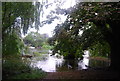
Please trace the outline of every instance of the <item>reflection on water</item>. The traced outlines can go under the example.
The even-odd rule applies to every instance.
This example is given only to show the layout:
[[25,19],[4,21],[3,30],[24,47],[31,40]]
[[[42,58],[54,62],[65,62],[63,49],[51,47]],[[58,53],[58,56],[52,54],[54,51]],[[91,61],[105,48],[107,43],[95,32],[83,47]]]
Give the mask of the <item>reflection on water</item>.
[[[62,56],[58,58],[56,57],[59,57],[55,55],[51,56],[50,54],[43,54],[42,58],[45,58],[43,59],[40,58],[42,57],[36,57],[32,60],[31,65],[31,66],[40,68],[41,69],[47,72],[51,72],[62,71],[77,70],[88,69],[88,66],[93,67],[100,66],[101,67],[110,66],[108,64],[110,63],[103,61],[98,61],[87,58],[89,57],[89,54],[87,50],[83,56],[84,56],[83,60],[78,60],[80,61],[76,60],[64,60]],[[35,59],[37,58],[37,60]]]
[[[63,58],[64,57],[58,58],[54,56],[47,55],[47,57],[46,55],[47,59],[38,61],[33,63],[33,61],[31,64],[32,66],[40,68],[45,71],[48,72],[55,72],[56,70],[56,66],[59,67],[61,67],[62,66]],[[43,57],[45,55],[44,53]]]
[[83,60],[79,61],[78,64],[78,70],[87,69],[89,68],[87,67],[89,64],[89,59],[87,58],[83,58]]
[[87,67],[89,64],[89,59],[88,58],[90,53],[88,52],[90,51],[85,51],[83,57],[84,57],[82,61],[81,59],[78,63],[78,70],[87,69],[89,68]]

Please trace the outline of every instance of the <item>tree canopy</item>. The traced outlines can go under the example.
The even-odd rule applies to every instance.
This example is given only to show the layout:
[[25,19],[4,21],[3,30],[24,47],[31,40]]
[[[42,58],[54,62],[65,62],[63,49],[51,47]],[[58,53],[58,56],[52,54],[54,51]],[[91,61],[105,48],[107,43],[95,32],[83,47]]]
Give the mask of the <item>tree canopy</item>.
[[3,2],[2,5],[2,42],[3,52],[3,56],[14,54],[19,54],[20,52],[20,51],[24,45],[22,40],[21,37],[21,33],[26,34],[28,30],[30,27],[34,27],[34,25],[36,29],[38,29],[40,25],[40,14],[42,10],[42,3],[38,2],[33,3],[31,2],[24,2],[26,3],[18,2]]
[[[16,27],[16,25],[15,23],[19,23],[21,25],[17,25],[18,28],[18,26],[22,28],[20,29],[23,29],[23,32],[26,33],[27,33],[27,31],[29,27],[34,27],[32,26],[34,22],[35,24],[35,28],[38,28],[40,24],[40,16],[39,18],[40,14],[41,10],[42,10],[40,6],[41,4],[38,2],[34,4],[31,2],[24,3],[20,2],[3,2],[2,5],[2,17],[3,15],[2,20],[3,29],[2,27],[3,33],[7,30],[9,30]],[[15,18],[20,17],[21,19],[19,21]]]
[[[75,57],[80,55],[80,56],[82,55],[84,50],[91,50],[95,51],[91,53],[105,54],[105,56],[109,56],[106,54],[110,54],[110,48],[112,51],[111,44],[112,44],[116,41],[118,41],[119,35],[119,31],[116,31],[118,28],[120,20],[119,17],[120,19],[119,9],[120,3],[111,3],[107,2],[109,3],[79,3],[74,9],[74,11],[68,15],[66,22],[60,25],[57,25],[54,31],[55,34],[53,38],[52,38],[54,42],[55,43],[51,43],[55,46],[54,51],[55,52],[59,52],[64,55],[71,58],[72,55],[73,59]],[[113,27],[116,26],[115,28]],[[98,52],[95,52],[96,51]]]

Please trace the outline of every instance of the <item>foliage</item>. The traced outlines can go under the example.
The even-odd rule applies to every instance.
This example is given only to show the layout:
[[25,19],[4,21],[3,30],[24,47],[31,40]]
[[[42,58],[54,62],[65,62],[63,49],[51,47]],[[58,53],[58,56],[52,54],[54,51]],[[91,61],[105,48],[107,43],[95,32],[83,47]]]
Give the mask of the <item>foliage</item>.
[[[2,49],[3,53],[2,51],[3,60],[2,58],[3,64],[3,79],[13,79],[17,78],[19,79],[36,78],[40,76],[40,73],[42,74],[43,72],[39,72],[38,70],[35,70],[21,60],[20,55],[22,48],[23,50],[24,45],[23,41],[21,37],[21,33],[26,34],[29,28],[32,27],[34,22],[35,29],[38,29],[40,25],[40,17],[39,17],[42,10],[42,3],[37,2],[31,3],[33,2],[20,3],[22,2],[3,2],[2,5]],[[32,75],[28,75],[29,72]],[[36,73],[33,73],[34,72]]]
[[[3,15],[2,20],[2,26],[3,24],[2,30],[4,34],[6,32],[4,31],[11,29],[13,24],[14,28],[15,28],[15,22],[17,22],[21,24],[21,28],[20,26],[21,30],[23,27],[23,32],[26,33],[27,33],[28,28],[31,27],[32,27],[33,22],[37,23],[35,25],[37,29],[39,25],[39,20],[41,19],[37,19],[38,17],[39,15],[40,17],[40,11],[38,5],[39,7],[40,3],[34,3],[37,5],[33,5],[33,3],[31,2],[24,3],[18,2],[3,2],[2,5],[2,17]],[[19,17],[21,18],[21,22],[17,21],[16,18]]]
[[[89,47],[92,47],[96,49],[92,50],[95,52],[93,53],[100,52],[98,49],[102,50],[101,51],[100,55],[102,53],[106,54],[109,53],[110,49],[109,44],[110,46],[111,44],[111,35],[114,33],[116,33],[115,35],[119,36],[117,34],[118,33],[114,32],[113,31],[113,26],[110,24],[113,23],[113,22],[117,24],[119,21],[119,8],[119,3],[79,3],[71,14],[68,15],[66,22],[63,23],[63,24],[56,26],[55,30],[54,31],[55,34],[53,38],[52,37],[51,45],[52,43],[55,47],[54,50],[55,54],[56,52],[60,52],[62,55],[66,56],[71,56],[74,58],[75,58],[77,53],[79,55],[83,54],[83,52],[84,50],[93,49]],[[103,49],[108,48],[106,51]],[[83,32],[82,34],[79,32]],[[105,45],[101,44],[104,43]],[[109,45],[107,45],[108,43]]]
[[52,45],[51,47],[49,44],[45,44],[42,46],[42,50],[43,49],[47,50],[52,49]]
[[15,56],[19,56],[19,53],[20,55],[22,48],[23,50],[24,45],[23,41],[17,36],[15,32],[10,33],[12,34],[6,34],[6,38],[3,39],[5,39],[3,43],[2,42],[3,48],[2,50],[3,54],[3,58],[5,57],[12,56],[10,55]]
[[15,59],[11,59],[7,60],[9,59],[5,60],[4,58],[3,65],[3,76],[4,74],[3,79],[32,79],[41,78],[46,75],[45,74],[42,70],[41,70],[37,68],[35,68],[29,67],[31,66],[27,64],[29,63],[23,63],[23,61],[21,60]]
[[41,56],[41,53],[37,52],[34,52],[34,55],[37,56]]
[[9,78],[10,79],[22,79],[20,78],[25,79],[40,79],[44,77],[45,77],[46,73],[38,69],[36,70],[31,71],[33,72],[27,73],[23,73],[19,75],[17,75],[13,77]]
[[42,47],[47,40],[47,36],[46,38],[45,35],[42,35],[36,32],[31,32],[23,39],[25,43],[26,44],[27,44],[31,45],[35,47],[40,47],[38,46]]
[[108,57],[109,57],[110,51],[110,47],[108,43],[104,41],[103,42],[99,43],[101,42],[98,42],[90,47],[90,50],[91,56],[95,57],[94,56]]
[[[3,50],[4,50],[3,53],[4,55],[6,52],[10,54],[14,54],[16,51],[16,53],[20,53],[20,49],[21,47],[19,46],[22,41],[21,36],[22,31],[21,33],[22,30],[24,34],[28,32],[27,31],[29,27],[33,27],[33,23],[35,23],[35,25],[34,25],[37,30],[40,24],[40,22],[39,24],[40,20],[38,16],[40,16],[40,12],[42,11],[42,7],[41,6],[42,4],[38,2],[35,2],[34,4],[31,2],[22,3],[20,2],[3,2],[2,5],[2,34]],[[14,50],[11,50],[12,49]]]
[[30,52],[29,46],[26,46],[25,44],[24,48],[25,49],[21,51],[24,51],[25,55],[26,54]]

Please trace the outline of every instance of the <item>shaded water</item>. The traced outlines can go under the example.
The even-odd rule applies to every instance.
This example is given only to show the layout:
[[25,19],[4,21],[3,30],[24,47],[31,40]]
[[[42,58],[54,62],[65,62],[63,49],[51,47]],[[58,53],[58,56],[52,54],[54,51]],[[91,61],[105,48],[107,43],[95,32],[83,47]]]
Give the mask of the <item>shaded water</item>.
[[49,54],[43,54],[43,55],[39,57],[35,57],[32,59],[31,66],[35,67],[39,67],[37,68],[41,69],[46,72],[53,72],[64,71],[77,70],[88,69],[88,67],[105,67],[109,66],[109,62],[98,60],[91,59],[87,58],[90,56],[86,54],[86,56],[85,54],[83,60],[67,60],[63,59],[62,55],[61,57],[60,55],[58,59],[58,56],[54,55],[52,56]]

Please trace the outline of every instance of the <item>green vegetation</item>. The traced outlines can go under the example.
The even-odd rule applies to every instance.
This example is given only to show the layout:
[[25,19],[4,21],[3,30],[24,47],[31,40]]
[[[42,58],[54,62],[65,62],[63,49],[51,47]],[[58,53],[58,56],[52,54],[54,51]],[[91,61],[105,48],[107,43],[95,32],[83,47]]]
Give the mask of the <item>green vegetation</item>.
[[19,38],[17,34],[13,31],[12,33],[8,34],[6,34],[6,38],[5,36],[4,40],[2,44],[3,44],[3,50],[2,48],[3,56],[2,54],[3,58],[5,57],[12,56],[10,55],[15,56],[19,56],[19,53],[20,55],[22,48],[23,50],[24,45],[23,41]]
[[41,56],[41,53],[37,52],[34,52],[34,55],[37,56]]
[[[44,76],[44,72],[42,70],[36,69],[30,66],[28,62],[24,62],[21,57],[22,50],[25,48],[25,49],[29,49],[28,48],[24,46],[24,43],[22,38],[21,37],[21,33],[26,34],[29,28],[30,28],[34,25],[32,24],[35,23],[35,29],[39,29],[40,23],[40,14],[42,11],[42,3],[36,2],[35,1],[34,6],[32,2],[20,3],[22,2],[2,2],[2,57],[3,55],[2,64],[3,68],[2,69],[3,71],[2,76],[3,74],[3,79],[29,79],[42,78]],[[21,32],[22,31],[24,32]]]
[[92,57],[97,57],[95,56],[102,57],[107,57],[108,59],[110,52],[110,48],[109,44],[103,41],[104,42],[99,43],[101,42],[98,42],[94,45],[90,47],[90,52]]
[[46,34],[40,34],[36,32],[31,32],[23,39],[26,45],[30,45],[34,47],[40,47],[41,48],[46,42],[48,38],[48,35]]
[[[24,34],[27,33],[28,27],[29,27],[34,23],[32,22],[36,22],[36,19],[37,16],[38,17],[40,15],[38,14],[40,12],[36,11],[36,10],[39,4],[40,5],[39,3],[34,3],[37,5],[33,5],[33,3],[32,2],[24,3],[20,4],[22,3],[12,2],[3,2],[2,5],[2,40],[3,52],[3,56],[6,57],[8,56],[6,55],[11,55],[11,56],[15,54],[18,55],[16,54],[20,54],[20,52],[23,46],[22,42],[23,44],[23,42],[21,38],[21,32],[22,34],[21,30],[23,30]],[[39,23],[34,26],[38,27],[36,25],[40,24]],[[36,17],[34,15],[37,14]],[[37,18],[37,20],[38,22],[39,20]],[[32,13],[29,13],[30,12]]]
[[40,72],[38,68],[37,70],[33,70],[29,73],[23,73],[19,75],[14,76],[14,77],[8,79],[22,79],[20,78],[25,79],[40,79],[45,77],[46,73],[42,72],[40,69]]
[[[44,77],[45,73],[37,68],[31,67],[29,62],[26,62],[22,60],[21,55],[24,48],[26,53],[30,52],[29,51],[29,46],[31,46],[37,47],[38,50],[43,52],[33,52],[37,55],[41,55],[39,54],[47,52],[43,50],[53,49],[53,54],[58,53],[64,56],[65,59],[73,59],[78,58],[83,56],[84,50],[90,50],[90,51],[92,55],[90,56],[102,56],[106,57],[110,56],[111,62],[110,67],[115,70],[119,70],[120,67],[118,61],[120,61],[119,56],[119,49],[120,41],[119,43],[120,33],[119,29],[120,23],[120,14],[119,10],[120,2],[116,3],[81,3],[77,4],[76,9],[75,7],[72,9],[65,22],[57,25],[54,31],[54,36],[48,39],[47,35],[40,35],[40,34],[36,32],[32,32],[27,35],[24,39],[24,41],[21,37],[21,33],[26,34],[29,28],[33,28],[33,27],[38,30],[40,26],[45,23],[40,23],[40,15],[43,14],[43,5],[45,4],[44,0],[40,3],[41,2],[33,2],[35,3],[29,2],[25,3],[17,2],[3,2],[2,5],[2,38],[0,41],[2,41],[2,52],[3,60],[2,58],[3,74],[3,79],[33,79],[40,78]],[[48,23],[52,23],[53,19],[50,16],[50,20],[46,20],[45,25],[48,21]],[[25,46],[24,43],[28,45],[28,46]],[[49,46],[49,44],[51,45],[53,46]]]
[[54,48],[48,44],[44,44],[42,47],[43,49],[48,50]]
[[[110,53],[111,63],[110,67],[113,69],[119,69],[118,66],[117,62],[119,61],[119,43],[120,45],[119,38],[120,33],[119,30],[120,23],[119,25],[120,19],[119,8],[120,4],[119,2],[117,3],[89,3],[82,3],[80,2],[77,6],[73,8],[71,13],[68,16],[66,20],[62,25],[58,24],[54,30],[55,34],[50,40],[50,45],[51,43],[54,47],[54,51],[55,53],[59,53],[63,55],[69,59],[74,59],[83,54],[84,50],[91,50],[91,52],[94,56],[95,53],[97,53],[96,55],[104,56],[108,56]],[[81,33],[82,32],[84,33]],[[103,45],[104,44],[106,45]]]
[[30,67],[30,65],[28,64],[31,64],[26,61],[23,62],[23,61],[19,59],[19,61],[16,57],[16,59],[8,59],[10,60],[6,59],[2,60],[4,61],[3,64],[3,69],[2,67],[3,72],[3,76],[4,74],[3,79],[32,79],[43,78],[46,74],[41,70],[37,68]]
[[[35,49],[36,51],[32,52],[35,54],[33,55],[40,56],[42,55],[40,54],[44,54],[48,53],[48,50],[52,49],[52,46],[49,45],[47,41],[48,41],[48,35],[46,34],[40,34],[36,32],[31,32],[23,39],[26,46],[25,47],[25,52],[26,54],[30,54],[31,53],[31,49],[28,47],[32,46],[36,48]],[[34,49],[33,48],[33,50],[34,50]]]

